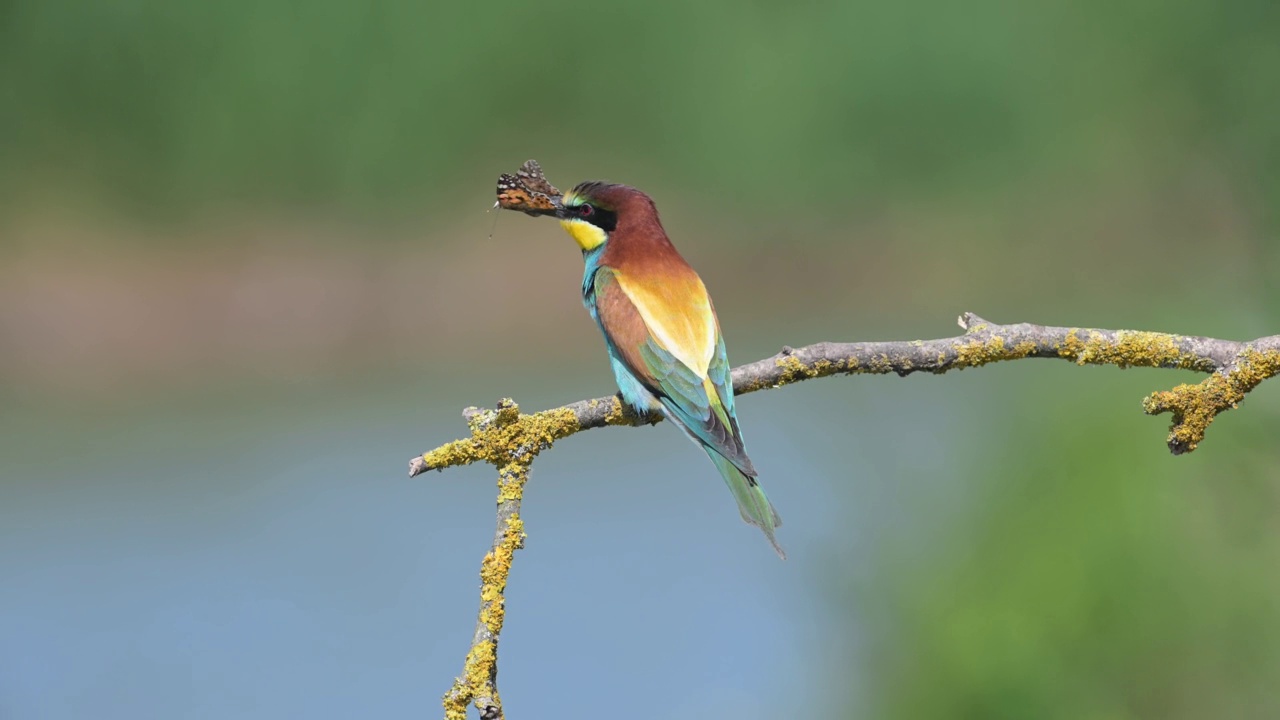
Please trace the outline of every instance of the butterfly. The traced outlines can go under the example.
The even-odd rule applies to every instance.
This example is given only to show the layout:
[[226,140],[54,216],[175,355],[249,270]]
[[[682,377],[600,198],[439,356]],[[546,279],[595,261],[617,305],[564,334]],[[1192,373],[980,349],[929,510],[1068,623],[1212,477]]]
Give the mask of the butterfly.
[[538,162],[531,159],[523,164],[515,175],[507,174],[500,175],[497,185],[497,201],[495,206],[504,209],[521,211],[533,216],[552,214],[559,208],[562,193],[547,180]]

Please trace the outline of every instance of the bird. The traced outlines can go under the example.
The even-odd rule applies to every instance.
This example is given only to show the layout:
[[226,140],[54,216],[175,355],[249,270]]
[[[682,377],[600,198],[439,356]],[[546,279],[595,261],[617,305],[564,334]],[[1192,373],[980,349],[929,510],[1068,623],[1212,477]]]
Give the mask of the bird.
[[621,397],[639,414],[661,413],[706,452],[736,500],[743,521],[760,529],[781,559],[787,556],[775,537],[781,520],[758,481],[756,470],[747,454],[734,403],[734,393],[726,348],[712,301],[699,275],[678,252],[665,231],[652,197],[631,186],[595,181],[578,184],[559,199],[553,214],[581,249],[584,261],[582,302],[601,330]]

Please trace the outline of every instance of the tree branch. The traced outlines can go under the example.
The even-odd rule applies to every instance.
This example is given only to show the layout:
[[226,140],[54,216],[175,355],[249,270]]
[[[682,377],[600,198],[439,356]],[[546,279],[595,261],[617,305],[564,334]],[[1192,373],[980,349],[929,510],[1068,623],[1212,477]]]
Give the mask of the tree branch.
[[[1246,394],[1267,378],[1280,374],[1280,335],[1244,342],[1143,331],[1083,329],[1025,324],[997,325],[966,312],[958,320],[965,333],[952,338],[896,342],[820,343],[796,349],[786,347],[779,354],[732,370],[736,395],[837,374],[940,373],[1022,358],[1056,358],[1082,364],[1186,369],[1211,374],[1204,381],[1150,394],[1142,403],[1147,415],[1172,414],[1167,446],[1175,455],[1195,450],[1218,413],[1237,407]],[[659,415],[637,416],[616,395],[583,401],[530,415],[521,415],[513,400],[502,400],[495,410],[464,410],[472,436],[449,443],[410,460],[409,476],[483,460],[499,468],[496,539],[481,568],[481,605],[475,636],[462,673],[444,699],[447,719],[465,718],[467,705],[473,700],[485,720],[503,717],[496,687],[496,650],[503,619],[505,587],[514,551],[522,547],[524,534],[518,510],[533,457],[560,439],[588,429],[613,425],[640,425],[661,422]]]
[[[820,343],[796,349],[786,347],[777,355],[735,368],[732,374],[736,395],[837,374],[897,374],[904,377],[917,372],[941,373],[1023,358],[1058,358],[1079,364],[1188,369],[1213,375],[1197,385],[1185,385],[1150,395],[1142,404],[1147,414],[1173,413],[1173,422],[1167,444],[1174,454],[1194,451],[1216,414],[1235,407],[1259,382],[1280,373],[1280,334],[1245,342],[1143,331],[1085,329],[1024,324],[998,325],[966,312],[958,320],[965,333],[955,337],[931,340],[847,343]],[[546,445],[583,430],[614,425],[640,425],[661,422],[661,415],[638,417],[622,406],[617,395],[582,401],[523,417],[546,438]],[[483,433],[447,444],[410,460],[410,476],[488,459],[491,439]]]
[[503,435],[507,442],[500,447],[495,443],[490,459],[498,468],[497,522],[492,549],[486,554],[481,567],[481,603],[472,643],[466,658],[463,671],[443,698],[446,720],[466,720],[468,704],[474,702],[483,720],[502,720],[504,716],[497,688],[497,647],[505,616],[505,589],[514,552],[523,547],[524,536],[523,523],[519,515],[523,492],[532,460],[537,451],[526,444],[532,440],[515,428],[520,417],[518,406],[511,400],[503,399],[495,410],[481,411],[470,407],[463,413],[474,433],[490,433],[495,437]]

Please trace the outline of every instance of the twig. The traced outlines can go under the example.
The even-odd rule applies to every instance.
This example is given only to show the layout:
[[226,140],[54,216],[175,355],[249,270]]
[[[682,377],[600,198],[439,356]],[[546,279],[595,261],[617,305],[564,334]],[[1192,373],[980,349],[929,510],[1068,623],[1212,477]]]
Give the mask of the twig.
[[[1080,364],[1172,368],[1211,373],[1203,382],[1152,393],[1142,402],[1146,414],[1172,413],[1172,423],[1166,444],[1174,455],[1194,451],[1217,414],[1238,406],[1244,396],[1261,382],[1280,373],[1280,335],[1244,342],[1143,331],[1082,329],[1025,324],[997,325],[968,312],[958,318],[964,334],[936,340],[850,343],[820,343],[796,349],[786,347],[778,355],[733,369],[733,381],[736,395],[837,374],[940,373],[1022,358],[1059,358]],[[522,546],[524,535],[518,509],[533,458],[557,440],[587,429],[615,425],[640,425],[661,422],[661,416],[637,416],[622,405],[617,395],[582,401],[529,415],[521,415],[513,401],[504,399],[495,410],[465,410],[472,437],[454,441],[411,460],[409,476],[483,460],[499,468],[498,520],[493,549],[486,555],[481,571],[481,607],[475,635],[463,673],[443,699],[449,720],[465,718],[467,704],[474,701],[484,720],[503,718],[496,686],[496,651],[503,618],[504,592],[513,553]]]

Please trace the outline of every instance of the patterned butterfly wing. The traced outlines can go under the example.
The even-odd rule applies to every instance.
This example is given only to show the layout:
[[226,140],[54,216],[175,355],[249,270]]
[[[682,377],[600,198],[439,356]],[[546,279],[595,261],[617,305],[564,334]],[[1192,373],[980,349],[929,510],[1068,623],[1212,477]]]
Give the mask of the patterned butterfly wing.
[[554,214],[557,210],[562,193],[547,180],[539,164],[532,159],[525,162],[515,175],[501,174],[497,184],[497,207],[504,209],[521,211],[532,216]]

